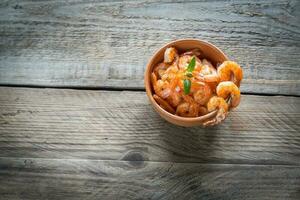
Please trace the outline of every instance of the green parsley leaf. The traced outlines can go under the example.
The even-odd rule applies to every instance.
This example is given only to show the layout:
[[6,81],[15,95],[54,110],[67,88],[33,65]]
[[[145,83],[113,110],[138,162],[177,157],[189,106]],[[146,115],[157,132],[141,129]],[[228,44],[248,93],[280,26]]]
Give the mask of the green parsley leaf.
[[184,92],[186,95],[190,93],[191,83],[192,82],[188,79],[184,79],[183,84],[184,82]]
[[194,70],[196,62],[195,57],[195,55],[191,60],[187,68],[187,69],[188,72],[192,72]]

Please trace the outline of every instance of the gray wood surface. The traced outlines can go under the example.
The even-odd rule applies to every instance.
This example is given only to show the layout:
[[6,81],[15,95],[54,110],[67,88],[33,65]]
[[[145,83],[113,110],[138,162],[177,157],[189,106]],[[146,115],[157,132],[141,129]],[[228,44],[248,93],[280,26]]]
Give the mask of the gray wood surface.
[[149,104],[145,92],[55,89],[0,87],[0,199],[147,199],[295,199],[299,199],[300,195],[300,98],[296,97],[243,95],[240,107],[231,113],[223,124],[212,128],[184,128],[167,123],[156,114]]
[[[234,1],[180,1],[176,0],[98,1],[57,1],[4,0],[0,4],[0,199],[202,199],[300,199],[300,98],[292,95],[300,96],[300,0]],[[245,79],[241,88],[244,93],[282,95],[290,96],[269,96],[243,95],[241,105],[231,112],[225,122],[218,126],[207,128],[182,128],[164,121],[151,107],[144,91],[110,91],[114,88],[143,90],[143,74],[147,61],[157,48],[169,41],[186,37],[203,39],[216,44],[232,59],[240,63],[244,69]],[[10,87],[15,85],[25,86],[93,88],[106,88],[107,90],[86,90]]]
[[240,165],[236,165],[226,164],[218,165],[194,163],[167,163],[146,161],[142,162],[84,160],[76,159],[69,159],[65,160],[57,159],[10,158],[0,158],[0,199],[7,199],[103,199],[107,200],[118,199],[226,199],[230,200],[251,199],[255,200],[262,199],[276,200],[289,199],[299,199],[300,195],[300,170],[299,166],[286,166],[278,165],[274,166]]
[[242,91],[250,93],[262,93],[300,95],[300,69],[299,65],[300,51],[300,2],[296,0],[236,1],[163,1],[127,1],[123,2],[69,1],[10,1],[0,1],[0,85],[31,85],[63,87],[88,87],[143,88],[143,74],[146,63],[155,50],[163,44],[171,40],[188,37],[207,40],[219,46],[229,57],[242,65],[245,73],[245,80],[242,86]]
[[173,125],[165,121],[152,109],[144,92],[97,91],[54,89],[37,89],[0,87],[0,157],[16,157],[68,159],[124,160],[143,161],[208,163],[265,164],[300,165],[300,98],[294,97],[266,96],[259,96],[243,95],[240,107],[231,113],[224,123],[216,127],[204,129],[200,128],[186,128]]

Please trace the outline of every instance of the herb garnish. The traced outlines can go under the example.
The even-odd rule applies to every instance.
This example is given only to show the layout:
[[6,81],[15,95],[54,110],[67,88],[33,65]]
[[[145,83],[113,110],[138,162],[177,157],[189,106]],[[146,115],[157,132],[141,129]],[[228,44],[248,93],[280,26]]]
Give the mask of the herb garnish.
[[183,84],[184,82],[184,92],[186,95],[190,93],[191,83],[192,82],[188,79],[184,79]]
[[187,67],[187,72],[192,72],[195,68],[195,66],[196,62],[195,57],[193,57],[190,62],[188,66]]
[[190,62],[188,66],[187,67],[185,75],[187,78],[183,80],[184,90],[184,92],[186,95],[190,93],[191,84],[191,80],[188,78],[192,78],[193,77],[192,73],[195,68],[196,62],[195,57],[193,57]]

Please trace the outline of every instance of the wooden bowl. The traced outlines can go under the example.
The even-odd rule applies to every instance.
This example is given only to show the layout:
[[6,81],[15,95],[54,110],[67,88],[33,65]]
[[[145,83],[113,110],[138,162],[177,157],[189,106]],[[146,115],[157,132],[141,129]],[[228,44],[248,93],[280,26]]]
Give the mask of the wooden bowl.
[[190,118],[174,115],[166,111],[157,104],[153,97],[153,93],[151,81],[150,77],[154,67],[159,63],[163,61],[164,53],[166,48],[171,47],[175,47],[180,53],[188,50],[197,48],[201,50],[202,54],[201,58],[202,57],[206,58],[212,62],[215,67],[217,63],[221,63],[228,59],[226,55],[218,48],[212,44],[202,40],[194,39],[180,39],[182,40],[177,40],[169,43],[163,46],[157,51],[155,53],[151,58],[148,63],[146,68],[144,80],[147,95],[152,105],[161,117],[170,122],[176,125],[184,126],[188,127],[193,126],[202,126],[207,121],[212,119],[216,116],[217,110],[209,113],[203,116]]

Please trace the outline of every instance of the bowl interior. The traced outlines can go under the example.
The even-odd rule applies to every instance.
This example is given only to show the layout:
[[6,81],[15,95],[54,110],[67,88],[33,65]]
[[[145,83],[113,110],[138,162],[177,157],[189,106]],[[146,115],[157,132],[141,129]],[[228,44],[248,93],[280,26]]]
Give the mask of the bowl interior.
[[184,40],[179,40],[171,42],[165,45],[158,50],[152,57],[148,63],[145,73],[145,84],[147,95],[156,111],[164,118],[168,121],[175,124],[179,125],[188,126],[200,125],[202,122],[215,116],[216,112],[212,112],[200,117],[188,118],[174,115],[166,111],[158,105],[152,96],[153,94],[150,78],[153,68],[159,63],[163,61],[164,53],[166,48],[171,47],[175,47],[180,53],[185,52],[189,50],[197,48],[201,50],[200,59],[205,58],[212,62],[213,66],[217,66],[217,64],[221,63],[228,59],[226,55],[219,49],[215,46],[207,42],[201,40],[191,39],[182,39]]

